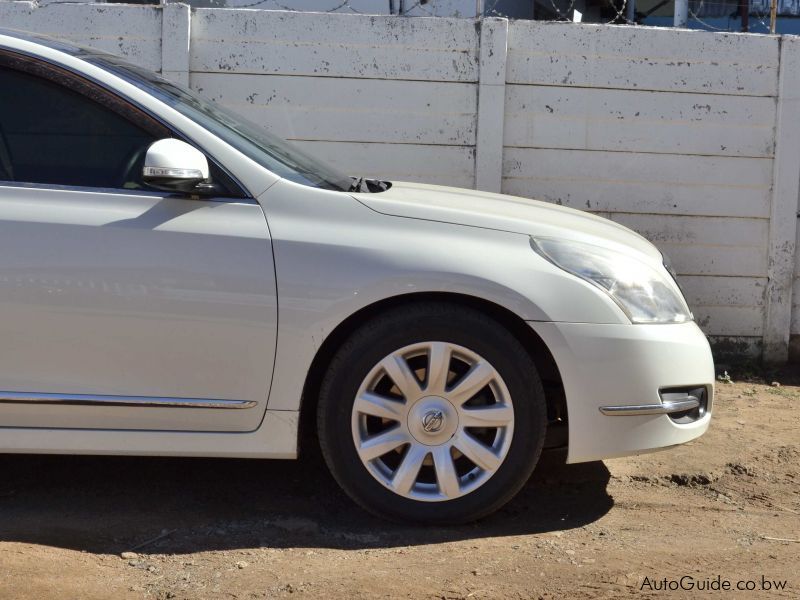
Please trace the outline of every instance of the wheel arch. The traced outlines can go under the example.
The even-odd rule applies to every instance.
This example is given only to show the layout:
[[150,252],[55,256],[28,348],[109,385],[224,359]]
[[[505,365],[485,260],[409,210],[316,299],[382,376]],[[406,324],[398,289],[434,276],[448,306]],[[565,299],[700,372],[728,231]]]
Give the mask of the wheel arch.
[[489,315],[514,335],[526,349],[536,365],[544,387],[547,405],[548,424],[545,448],[565,447],[567,443],[567,406],[563,383],[559,369],[551,352],[539,335],[512,311],[489,300],[464,294],[449,292],[419,292],[386,298],[363,307],[346,318],[328,335],[316,352],[306,376],[303,388],[300,410],[299,452],[303,452],[310,444],[316,444],[316,415],[320,386],[332,358],[351,333],[364,323],[384,312],[412,304],[426,302],[444,303],[473,308]]

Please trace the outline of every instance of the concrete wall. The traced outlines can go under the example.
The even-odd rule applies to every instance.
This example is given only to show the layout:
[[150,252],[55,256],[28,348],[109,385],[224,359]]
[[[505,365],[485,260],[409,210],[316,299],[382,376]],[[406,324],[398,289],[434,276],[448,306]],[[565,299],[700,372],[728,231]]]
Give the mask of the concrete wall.
[[114,4],[59,4],[37,8],[36,2],[0,2],[0,27],[32,31],[60,38],[120,55],[135,63],[152,70],[160,70],[162,63],[161,47],[162,31],[162,11],[152,7],[138,7]]
[[698,321],[721,351],[784,359],[789,345],[789,332],[800,336],[800,270],[795,259],[800,175],[800,38],[503,20],[436,19],[224,9],[63,4],[35,8],[30,2],[0,3],[0,25],[44,32],[115,52],[195,89],[351,172],[376,176],[496,190],[594,211],[638,230],[671,256]]
[[[473,18],[478,16],[478,0],[428,0],[424,3],[415,0],[261,0],[255,7],[264,10],[283,10],[348,14],[377,15],[402,14],[405,16],[450,17]],[[193,0],[187,4],[197,7],[223,6],[231,8],[253,7],[256,0],[225,0],[221,2],[217,0]],[[75,0],[38,0],[39,5],[55,3],[74,3]],[[500,9],[496,14],[504,14]],[[788,2],[796,0],[780,0]],[[521,0],[527,4],[528,0]]]
[[350,15],[207,9],[193,12],[190,59],[191,87],[239,112],[343,168],[356,172],[381,173],[390,178],[473,187],[474,183],[478,65],[478,33],[471,19],[413,19],[383,16],[365,17]]

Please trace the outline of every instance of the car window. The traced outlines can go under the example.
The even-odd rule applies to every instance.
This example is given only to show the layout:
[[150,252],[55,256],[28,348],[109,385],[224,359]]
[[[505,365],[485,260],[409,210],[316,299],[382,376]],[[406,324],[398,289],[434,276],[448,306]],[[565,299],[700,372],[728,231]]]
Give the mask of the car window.
[[280,177],[308,186],[339,191],[352,191],[357,180],[312,156],[298,147],[270,133],[263,128],[228,110],[198,95],[193,91],[166,80],[153,73],[129,63],[118,57],[94,51],[86,51],[75,54],[84,60],[113,73],[152,95],[213,133],[253,160]]
[[0,180],[18,182],[107,188],[144,189],[141,179],[142,166],[147,147],[158,138],[102,104],[57,83],[7,67],[0,67],[0,151]]

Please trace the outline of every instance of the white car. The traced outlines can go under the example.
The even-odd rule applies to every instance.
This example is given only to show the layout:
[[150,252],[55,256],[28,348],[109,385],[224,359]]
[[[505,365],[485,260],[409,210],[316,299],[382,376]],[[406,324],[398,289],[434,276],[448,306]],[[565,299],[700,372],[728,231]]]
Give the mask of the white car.
[[544,448],[566,446],[568,462],[590,461],[672,446],[700,437],[709,424],[715,380],[710,350],[660,252],[634,231],[589,214],[536,201],[461,189],[350,177],[339,173],[210,102],[114,56],[8,30],[0,40],[0,452],[293,458],[317,442],[335,478],[352,498],[371,511],[390,518],[442,523],[473,520],[500,508],[525,484]]

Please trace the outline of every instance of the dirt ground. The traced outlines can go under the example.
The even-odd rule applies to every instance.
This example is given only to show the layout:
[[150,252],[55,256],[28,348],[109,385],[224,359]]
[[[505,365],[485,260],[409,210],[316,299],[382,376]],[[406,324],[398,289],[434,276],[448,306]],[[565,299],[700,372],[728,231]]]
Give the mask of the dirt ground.
[[[315,456],[297,462],[91,457],[2,456],[0,469],[0,598],[71,599],[176,598],[495,598],[696,597],[698,585],[727,581],[734,589],[700,593],[712,597],[798,598],[800,587],[800,387],[789,385],[791,374],[783,374],[780,388],[760,383],[720,383],[710,431],[698,441],[666,452],[566,467],[557,454],[550,453],[521,494],[501,512],[479,523],[463,527],[409,527],[383,522],[362,512],[343,496]],[[656,591],[681,579],[693,590]],[[786,589],[763,591],[764,581],[786,581]],[[735,591],[738,584],[756,586],[755,591]]]

